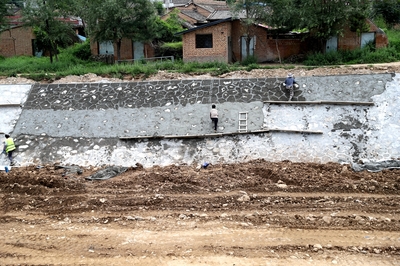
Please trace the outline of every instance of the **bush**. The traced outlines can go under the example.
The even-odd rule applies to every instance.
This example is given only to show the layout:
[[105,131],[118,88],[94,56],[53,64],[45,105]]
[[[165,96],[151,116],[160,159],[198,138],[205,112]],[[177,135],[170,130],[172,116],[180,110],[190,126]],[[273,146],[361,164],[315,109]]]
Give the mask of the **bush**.
[[391,62],[396,61],[400,58],[400,54],[396,47],[392,47],[376,49],[373,45],[367,45],[363,48],[350,51],[339,51],[324,53],[317,53],[309,55],[304,62],[305,65],[310,66],[334,65],[347,64],[359,64],[378,63]]
[[394,48],[397,52],[398,53],[400,53],[400,31],[398,30],[387,30],[386,34],[387,34],[389,42],[389,46],[390,48]]
[[253,64],[257,64],[257,58],[253,55],[249,55],[251,56],[247,56],[244,60],[243,59],[241,63],[243,66],[247,66]]
[[182,59],[183,51],[183,47],[182,42],[176,42],[174,43],[165,43],[163,44],[157,48],[156,49],[156,55],[159,56],[174,56],[175,59]]
[[86,41],[82,43],[78,43],[74,45],[71,49],[72,49],[72,54],[76,57],[82,60],[89,60],[91,57],[90,42],[88,38]]
[[258,69],[259,67],[259,65],[255,63],[251,63],[253,64],[250,64],[246,66],[246,71],[250,71],[254,69]]

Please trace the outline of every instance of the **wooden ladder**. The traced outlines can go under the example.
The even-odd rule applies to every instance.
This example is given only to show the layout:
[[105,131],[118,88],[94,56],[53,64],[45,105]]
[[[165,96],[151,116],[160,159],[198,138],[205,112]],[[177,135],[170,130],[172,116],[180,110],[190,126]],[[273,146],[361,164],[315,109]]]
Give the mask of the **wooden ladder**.
[[239,112],[239,125],[238,132],[247,132],[248,128],[247,130],[247,124],[248,112]]

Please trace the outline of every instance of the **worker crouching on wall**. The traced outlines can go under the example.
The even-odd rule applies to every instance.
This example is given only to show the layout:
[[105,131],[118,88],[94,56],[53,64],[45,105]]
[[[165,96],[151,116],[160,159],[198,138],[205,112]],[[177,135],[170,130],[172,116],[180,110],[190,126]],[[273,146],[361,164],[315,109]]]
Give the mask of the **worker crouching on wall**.
[[291,101],[294,95],[294,87],[298,88],[297,81],[296,83],[295,78],[292,73],[289,73],[286,78],[284,83],[283,84],[289,92],[290,93],[289,100],[287,101]]

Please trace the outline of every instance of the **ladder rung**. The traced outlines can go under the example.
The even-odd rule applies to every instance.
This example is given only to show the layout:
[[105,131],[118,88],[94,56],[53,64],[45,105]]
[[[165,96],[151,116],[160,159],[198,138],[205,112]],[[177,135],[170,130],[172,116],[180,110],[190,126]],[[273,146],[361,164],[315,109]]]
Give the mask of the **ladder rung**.
[[245,131],[243,132],[247,132],[247,123],[248,113],[246,112],[239,112],[239,124],[238,131],[240,132]]

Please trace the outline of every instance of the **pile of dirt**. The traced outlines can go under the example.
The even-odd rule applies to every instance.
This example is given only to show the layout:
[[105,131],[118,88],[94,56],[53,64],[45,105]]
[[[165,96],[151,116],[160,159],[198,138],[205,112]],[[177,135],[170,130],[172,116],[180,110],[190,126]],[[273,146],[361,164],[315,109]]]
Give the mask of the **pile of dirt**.
[[[211,165],[204,169],[192,166],[180,166],[154,167],[150,169],[134,168],[107,181],[88,182],[85,177],[97,170],[86,169],[84,174],[75,174],[65,175],[65,171],[54,166],[17,168],[8,173],[0,173],[0,188],[3,194],[13,194],[18,199],[5,197],[3,211],[22,211],[26,209],[64,216],[93,210],[121,212],[136,211],[145,205],[147,210],[157,211],[163,208],[185,211],[188,207],[194,212],[199,212],[205,208],[211,212],[227,211],[232,212],[267,209],[276,211],[282,208],[287,212],[297,212],[302,209],[309,209],[312,205],[317,209],[330,205],[348,210],[358,205],[368,207],[368,212],[385,213],[398,212],[399,204],[396,199],[382,200],[380,195],[395,195],[399,193],[400,187],[399,171],[387,170],[378,173],[354,172],[348,166],[333,163],[325,164],[283,162],[274,163],[259,160],[238,164]],[[352,224],[343,218],[335,225],[357,229],[368,228],[392,230],[400,230],[399,222],[392,223],[370,222],[366,225],[361,223]],[[278,223],[270,221],[274,224],[286,227],[307,228],[311,226],[302,219],[286,217]],[[117,194],[118,198],[110,199],[106,202],[94,201],[82,194],[108,198],[113,194]],[[359,195],[371,195],[358,204],[354,204]],[[264,223],[265,220],[261,214],[253,223]],[[207,204],[193,204],[206,200]],[[347,192],[345,198],[340,195]],[[281,193],[287,194],[282,198]],[[311,225],[316,226],[318,222]]]
[[16,265],[13,261],[27,265],[79,265],[199,265],[197,261],[202,261],[207,265],[227,265],[226,261],[239,265],[262,265],[263,261],[277,260],[275,265],[310,265],[311,260],[318,265],[349,265],[359,261],[366,265],[396,265],[400,256],[400,204],[398,198],[400,190],[400,170],[396,169],[371,173],[367,171],[355,172],[347,165],[332,163],[327,164],[282,162],[268,162],[261,159],[249,162],[233,164],[209,165],[206,169],[193,165],[187,165],[145,168],[137,166],[107,180],[89,180],[85,179],[103,168],[90,168],[79,171],[68,171],[55,165],[22,167],[13,167],[9,173],[0,172],[0,239],[0,260],[9,265]]

